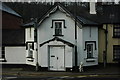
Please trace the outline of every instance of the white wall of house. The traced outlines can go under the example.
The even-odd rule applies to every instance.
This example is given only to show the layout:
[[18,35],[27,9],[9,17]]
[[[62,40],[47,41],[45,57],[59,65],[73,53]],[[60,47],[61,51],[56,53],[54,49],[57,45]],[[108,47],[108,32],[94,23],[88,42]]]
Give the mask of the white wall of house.
[[[78,67],[82,61],[83,62],[83,38],[82,37],[83,36],[83,33],[82,32],[84,31],[82,30],[82,26],[80,25],[80,27],[77,27],[77,52],[78,52],[78,55],[77,55],[78,56],[77,59],[78,59],[78,62],[77,62],[78,63]],[[81,28],[80,28],[81,27]]]
[[[77,28],[77,49],[78,55],[77,54],[78,58],[78,67],[82,61],[84,64],[84,66],[97,65],[98,63],[97,58],[98,60],[98,28],[96,27],[91,27],[91,30],[90,27],[82,27],[80,24]],[[73,44],[76,44],[75,41],[75,23],[73,19],[71,17],[67,16],[66,15],[66,14],[60,11],[57,11],[53,14],[52,14],[41,23],[40,28],[39,26],[37,30],[38,34],[38,43],[39,45],[40,44],[53,38],[54,36],[53,37],[54,33],[54,28],[50,28],[52,27],[52,20],[56,19],[54,20],[64,19],[65,21],[65,26],[68,28],[63,28],[63,35],[65,36],[60,37],[60,36],[58,37],[69,42]],[[85,42],[86,41],[96,41],[97,50],[94,51],[94,57],[95,59],[96,57],[95,62],[86,62],[86,58],[87,54],[85,50],[84,52]],[[47,46],[43,46],[42,48],[42,50],[39,46],[38,44],[38,53],[40,56],[38,57],[40,58],[41,55],[42,58],[40,59],[39,59],[40,63],[40,65],[43,65],[43,67],[47,67],[47,65],[48,65],[46,60],[48,59],[47,55],[48,51]],[[73,64],[72,62],[73,67],[75,65],[74,62],[74,55],[72,57],[73,59]],[[43,57],[43,54],[45,56]],[[42,59],[44,58],[45,58],[46,59]]]
[[[39,48],[40,51],[38,55],[38,62],[41,66],[42,67],[49,67],[49,56],[50,58],[49,54],[50,54],[49,50],[49,46],[57,46],[55,45],[60,46],[64,46],[65,47],[64,54],[65,67],[70,68],[74,67],[73,66],[73,47],[71,47],[59,41],[52,41],[48,43],[47,43]],[[59,52],[58,51],[58,53],[59,53]]]
[[[62,35],[64,36],[56,36],[75,45],[77,45],[77,52],[78,52],[77,56],[78,60],[77,63],[78,61],[78,67],[82,61],[84,64],[84,66],[97,65],[98,63],[98,28],[96,27],[86,27],[88,26],[83,27],[79,24],[78,26],[77,24],[77,42],[76,44],[75,37],[75,21],[70,17],[64,13],[58,10],[56,12],[51,14],[45,19],[43,21],[37,29],[37,39],[38,43],[37,41],[38,47],[37,45],[38,49],[38,60],[39,66],[44,67],[49,67],[48,60],[49,60],[48,55],[49,48],[48,45],[63,45],[68,47],[65,47],[65,57],[69,56],[69,59],[65,58],[65,61],[68,61],[66,62],[65,63],[65,67],[73,67],[75,65],[74,60],[75,62],[74,55],[74,50],[73,46],[72,48],[61,42],[52,41],[43,45],[41,48],[40,45],[41,44],[45,42],[54,38],[55,37],[54,34],[55,29],[53,25],[52,24],[52,20],[65,20],[65,27],[67,28],[62,27]],[[84,51],[85,47],[85,41],[96,41],[96,44],[97,50],[94,50],[93,57],[94,57],[94,61],[92,62],[85,62],[88,60],[87,57],[87,50]],[[29,41],[34,41],[34,30],[33,28],[29,29],[31,28],[26,28],[26,42]],[[28,64],[35,65],[36,63],[36,61],[31,62],[27,61],[27,59],[26,58],[26,63]],[[36,52],[34,52],[34,59],[36,55]],[[72,50],[72,52],[71,53],[68,51]],[[31,32],[32,34],[29,33]],[[31,39],[30,37],[31,34]],[[26,52],[28,53],[27,50]]]
[[[67,16],[66,15],[66,14],[60,11],[57,11],[53,14],[52,14],[41,23],[40,28],[39,26],[37,33],[38,31],[38,44],[40,44],[53,38],[54,36],[53,37],[54,33],[54,30],[55,32],[54,28],[50,28],[52,27],[52,20],[56,19],[55,20],[63,19],[65,20],[65,24],[66,28],[63,28],[63,34],[64,36],[58,38],[60,38],[69,42],[73,44],[77,44],[75,42],[75,23],[73,19],[71,17]],[[80,54],[81,56],[83,52],[82,49],[82,29],[78,28],[81,27],[81,26],[78,27],[77,25],[78,38],[77,42],[78,48],[78,67],[80,62],[81,62],[80,59],[81,61]],[[42,54],[46,53],[43,51],[48,51],[47,48],[43,48],[41,52],[41,50],[39,46],[38,47],[38,54]],[[45,63],[43,59],[42,58],[42,62]],[[42,57],[45,58],[47,57]],[[74,61],[73,64],[74,66]]]
[[53,14],[52,14],[42,22],[38,29],[38,43],[42,43],[51,39],[55,36],[53,36],[54,34],[53,35],[54,31],[54,28],[50,28],[52,27],[52,20],[56,19],[54,20],[58,19],[56,20],[64,19],[65,21],[65,26],[68,28],[63,28],[63,34],[64,36],[59,38],[66,40],[67,40],[67,41],[72,43],[75,44],[75,40],[74,36],[75,32],[74,33],[75,27],[74,29],[75,23],[70,17],[69,17],[65,15],[65,13],[60,12],[62,11],[58,11],[56,12]]
[[[83,27],[83,54],[84,60],[83,58],[84,64],[84,66],[97,65],[98,64],[98,27],[94,27],[90,26],[92,27]],[[94,49],[93,56],[95,58],[90,60],[94,60],[94,62],[86,62],[87,58],[87,50],[84,51],[85,47],[85,41],[96,41],[96,48],[97,48],[95,51]],[[93,44],[94,46],[94,43]],[[89,60],[89,59],[88,58],[88,60]]]
[[15,46],[17,47],[5,47],[5,57],[7,61],[8,62],[1,62],[4,64],[25,64],[26,59],[25,56],[26,55],[25,50],[26,52],[25,47],[19,47]]

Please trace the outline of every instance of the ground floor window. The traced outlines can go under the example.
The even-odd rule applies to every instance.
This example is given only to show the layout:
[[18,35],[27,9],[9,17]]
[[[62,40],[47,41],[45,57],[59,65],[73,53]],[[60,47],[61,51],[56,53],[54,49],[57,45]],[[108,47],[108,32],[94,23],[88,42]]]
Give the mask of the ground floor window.
[[1,52],[0,57],[0,61],[3,61],[4,63],[5,59],[5,47],[1,47]]
[[32,43],[28,43],[28,58],[33,58],[33,54]]
[[93,44],[87,44],[87,58],[93,58]]
[[120,45],[113,45],[113,60],[120,60]]

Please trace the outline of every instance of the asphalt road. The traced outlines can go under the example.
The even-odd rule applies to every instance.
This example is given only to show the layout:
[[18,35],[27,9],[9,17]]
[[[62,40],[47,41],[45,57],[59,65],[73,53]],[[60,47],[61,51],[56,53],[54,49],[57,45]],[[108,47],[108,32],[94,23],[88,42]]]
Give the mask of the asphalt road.
[[6,77],[1,80],[120,80],[120,77],[28,77],[30,78],[26,77]]

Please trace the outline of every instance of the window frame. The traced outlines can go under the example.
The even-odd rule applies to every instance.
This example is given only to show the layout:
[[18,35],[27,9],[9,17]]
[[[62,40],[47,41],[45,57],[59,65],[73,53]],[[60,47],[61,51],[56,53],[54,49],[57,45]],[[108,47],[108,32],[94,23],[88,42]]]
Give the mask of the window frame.
[[[63,19],[55,19],[53,20],[52,21],[52,27],[50,28],[53,28],[53,36],[63,36],[64,32],[63,33],[64,29],[65,28],[66,28],[65,24],[65,20]],[[63,32],[59,35],[60,34],[55,34],[55,23],[57,22],[61,22],[62,24],[61,30],[62,28],[61,32]]]
[[[28,52],[27,58],[35,59],[33,57],[33,52],[34,54],[33,50],[34,52],[34,43],[32,42],[28,42],[30,43],[27,43],[26,47],[27,45],[27,49],[26,49]],[[30,52],[32,52],[32,57],[30,53]],[[31,45],[31,46],[30,47],[30,45]]]
[[[6,62],[5,51],[5,47],[1,47],[1,51],[0,58],[0,62]],[[4,57],[3,58],[3,56],[4,56]]]
[[[120,45],[113,45],[113,61],[118,61],[119,60],[120,61]],[[117,47],[119,51],[118,51],[118,53],[114,53],[117,52],[117,51],[115,51],[115,49]],[[119,55],[119,58],[118,59],[114,57]],[[117,49],[116,49],[117,50]],[[119,53],[119,54],[118,54]]]
[[[119,24],[115,24],[117,25],[113,25],[113,38],[120,38],[120,26]],[[119,29],[117,33],[115,30],[117,29]],[[114,34],[117,34],[115,33],[119,34],[118,36]]]
[[[95,51],[94,47],[94,43],[87,43],[86,47],[87,55],[87,59],[93,59],[94,57],[93,53],[94,55],[94,49]],[[88,57],[88,50],[87,45],[92,45],[92,55],[91,53],[92,57]]]

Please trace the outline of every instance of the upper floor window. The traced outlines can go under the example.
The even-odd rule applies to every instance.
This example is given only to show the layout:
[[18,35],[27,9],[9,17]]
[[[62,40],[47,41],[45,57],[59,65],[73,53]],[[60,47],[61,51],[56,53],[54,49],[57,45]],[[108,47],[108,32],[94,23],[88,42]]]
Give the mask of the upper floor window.
[[52,27],[50,28],[53,28],[53,35],[56,36],[63,36],[63,29],[66,28],[65,25],[65,20],[52,20]]
[[120,25],[114,25],[113,30],[113,37],[116,38],[120,38]]
[[55,35],[62,35],[62,22],[55,22]]
[[113,48],[113,60],[120,60],[120,45],[114,45]]

